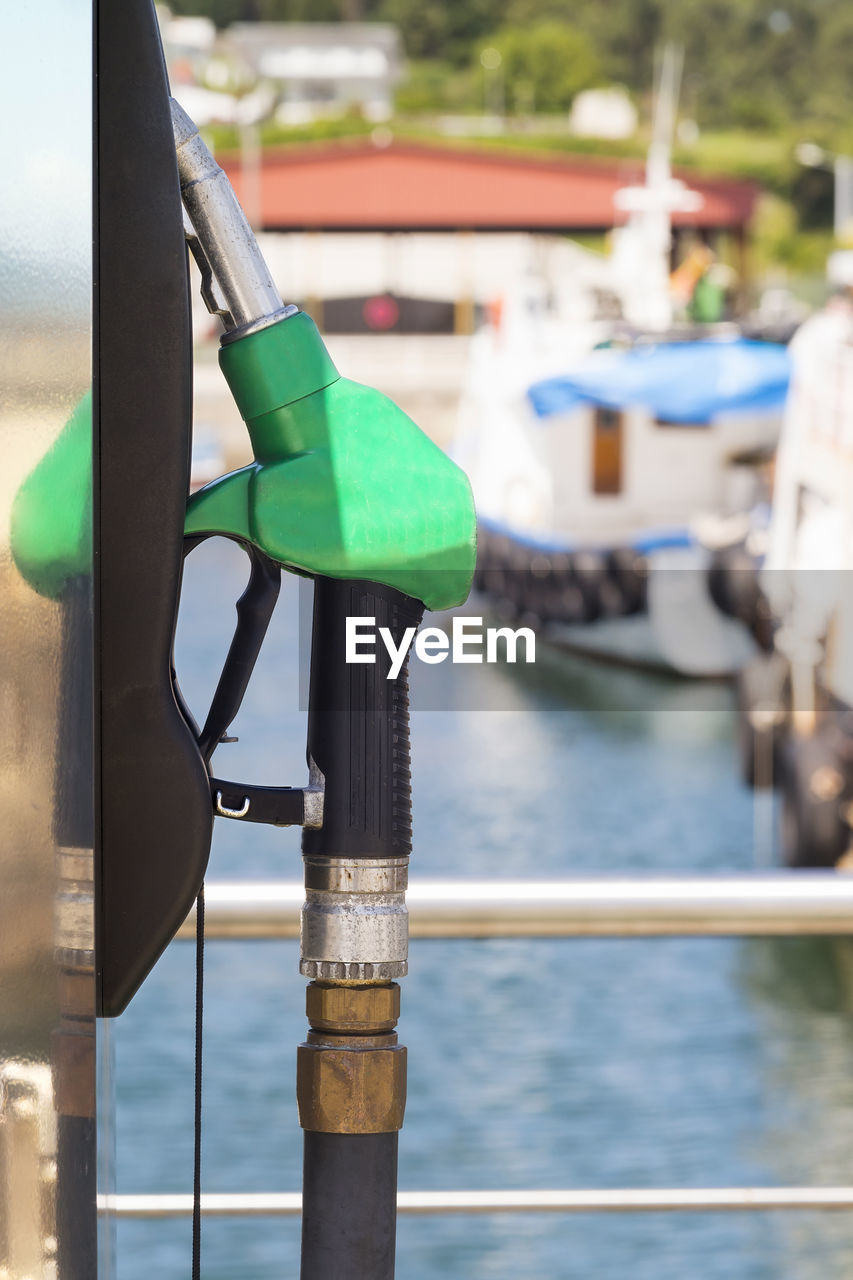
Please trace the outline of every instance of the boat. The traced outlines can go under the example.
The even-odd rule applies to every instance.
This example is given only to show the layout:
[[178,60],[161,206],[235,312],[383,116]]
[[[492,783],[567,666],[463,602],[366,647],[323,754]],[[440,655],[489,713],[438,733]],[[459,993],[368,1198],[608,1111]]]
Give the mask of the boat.
[[755,649],[750,635],[719,608],[708,591],[707,576],[716,546],[767,506],[763,472],[777,440],[790,369],[784,345],[745,338],[734,323],[712,315],[704,303],[702,324],[685,310],[685,281],[707,281],[716,267],[703,245],[670,276],[671,214],[702,199],[671,175],[670,156],[679,70],[671,48],[663,62],[644,186],[617,191],[615,212],[627,213],[627,223],[615,230],[613,254],[568,281],[546,281],[532,271],[513,286],[473,341],[452,453],[471,477],[478,511],[480,548],[477,587],[499,612],[527,616],[538,623],[545,639],[608,657],[697,677],[731,676]]
[[737,339],[655,344],[595,354],[570,375],[533,384],[522,398],[495,404],[485,429],[459,441],[457,454],[472,480],[479,516],[478,588],[500,610],[531,616],[553,642],[644,665],[664,667],[688,676],[722,676],[738,670],[754,649],[749,632],[715,606],[706,579],[717,540],[741,532],[760,507],[762,479],[757,460],[771,456],[788,379],[788,357],[783,347]]
[[753,600],[769,621],[764,644],[739,675],[739,752],[742,777],[749,786],[777,789],[781,803],[780,851],[783,860],[792,867],[827,867],[850,863],[853,833],[853,496],[853,252],[840,250],[828,260],[828,277],[836,295],[801,327],[791,343],[792,379],[779,446],[771,514],[764,547],[744,546],[726,552],[717,570],[720,599],[736,614],[738,603]]

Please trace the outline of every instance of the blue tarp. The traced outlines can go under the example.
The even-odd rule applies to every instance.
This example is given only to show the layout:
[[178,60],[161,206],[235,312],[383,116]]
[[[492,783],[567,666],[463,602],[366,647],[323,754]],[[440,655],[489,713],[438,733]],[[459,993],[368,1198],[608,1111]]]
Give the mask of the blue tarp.
[[613,410],[642,405],[661,421],[701,426],[723,413],[779,411],[784,403],[790,375],[790,363],[786,348],[771,343],[739,339],[728,341],[697,341],[669,343],[596,353],[573,373],[539,382],[529,388],[527,394],[537,416],[544,418],[590,402]]
[[[524,546],[546,553],[571,552],[582,549],[603,551],[601,547],[593,543],[582,543],[567,537],[549,538],[526,532],[522,532],[502,522],[478,514],[478,526],[493,534],[505,536]],[[695,541],[689,529],[685,526],[661,527],[648,528],[632,537],[620,541],[619,546],[630,547],[644,555],[665,549],[679,549],[693,546]]]

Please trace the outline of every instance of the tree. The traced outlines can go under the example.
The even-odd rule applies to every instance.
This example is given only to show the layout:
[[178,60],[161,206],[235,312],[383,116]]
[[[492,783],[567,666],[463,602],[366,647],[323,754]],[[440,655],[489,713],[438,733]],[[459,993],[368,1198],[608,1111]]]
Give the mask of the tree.
[[473,83],[482,72],[478,56],[488,42],[499,46],[508,107],[564,110],[577,90],[599,80],[622,83],[648,103],[651,96],[656,52],[668,40],[684,47],[683,111],[694,117],[705,131],[738,127],[761,131],[793,130],[836,151],[853,147],[853,4],[838,0],[573,0],[570,7],[562,0],[303,0],[165,0],[178,13],[208,14],[221,27],[238,20],[331,21],[362,15],[366,21],[388,21],[398,26],[408,56],[467,71]]
[[470,56],[472,44],[492,30],[503,21],[504,0],[455,0],[454,4],[443,0],[380,0],[370,16],[395,24],[400,28],[406,53],[415,58],[433,58],[449,61],[459,66],[467,65]]
[[168,0],[169,7],[178,15],[202,15],[210,17],[220,29],[238,21],[293,21],[297,22],[350,20],[358,16],[372,16],[367,10],[374,6],[359,4],[359,0]]
[[558,112],[568,110],[577,92],[601,81],[601,67],[597,54],[584,34],[567,24],[557,21],[545,21],[528,28],[505,27],[480,46],[496,48],[502,57],[500,67],[511,103],[523,102],[541,112]]

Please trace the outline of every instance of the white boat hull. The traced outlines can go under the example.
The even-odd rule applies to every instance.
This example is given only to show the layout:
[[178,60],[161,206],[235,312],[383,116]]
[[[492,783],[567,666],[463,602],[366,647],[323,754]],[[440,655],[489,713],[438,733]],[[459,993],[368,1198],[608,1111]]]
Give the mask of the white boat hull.
[[647,612],[582,624],[546,624],[542,634],[546,641],[611,661],[672,672],[688,678],[725,678],[734,675],[755,651],[755,644],[744,626],[719,612],[708,593],[705,552],[698,548],[663,550],[650,558]]

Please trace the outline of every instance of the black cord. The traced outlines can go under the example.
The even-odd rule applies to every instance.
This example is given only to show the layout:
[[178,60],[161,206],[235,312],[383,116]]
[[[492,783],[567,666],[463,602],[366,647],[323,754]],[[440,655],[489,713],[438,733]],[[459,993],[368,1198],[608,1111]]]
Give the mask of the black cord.
[[201,1280],[201,1145],[202,1113],[202,1059],[204,940],[204,885],[202,884],[198,895],[196,907],[196,994],[195,1017],[195,1087],[194,1110],[194,1166],[193,1189],[192,1255],[192,1280]]

